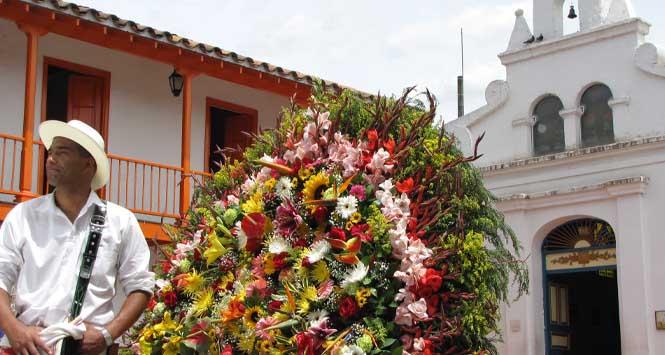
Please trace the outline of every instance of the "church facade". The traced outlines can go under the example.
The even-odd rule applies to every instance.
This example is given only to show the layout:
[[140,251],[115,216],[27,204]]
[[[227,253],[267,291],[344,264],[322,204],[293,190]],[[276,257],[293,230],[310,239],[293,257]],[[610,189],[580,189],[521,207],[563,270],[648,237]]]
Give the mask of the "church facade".
[[[486,91],[487,105],[446,124],[446,129],[454,134],[463,150],[469,154],[477,137],[487,132],[479,148],[485,155],[476,163],[483,173],[486,185],[498,198],[497,204],[520,240],[531,279],[529,294],[502,309],[503,343],[498,345],[501,354],[615,354],[638,355],[665,354],[665,322],[659,320],[665,307],[665,217],[665,51],[648,42],[649,24],[634,14],[629,0],[579,0],[578,8],[570,10],[564,0],[533,0],[533,27],[527,24],[522,10],[516,11],[515,25],[507,50],[498,56],[506,69],[506,79],[490,83]],[[563,21],[579,21],[579,32],[563,35]]]

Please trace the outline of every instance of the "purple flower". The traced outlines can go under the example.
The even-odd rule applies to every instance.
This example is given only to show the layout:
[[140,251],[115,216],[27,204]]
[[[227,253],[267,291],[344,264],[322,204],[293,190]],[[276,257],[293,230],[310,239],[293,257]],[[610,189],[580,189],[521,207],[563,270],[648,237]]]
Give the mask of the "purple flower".
[[302,218],[299,214],[297,210],[289,200],[285,199],[281,205],[277,207],[276,214],[276,221],[278,232],[282,235],[288,236],[292,234],[303,222]]

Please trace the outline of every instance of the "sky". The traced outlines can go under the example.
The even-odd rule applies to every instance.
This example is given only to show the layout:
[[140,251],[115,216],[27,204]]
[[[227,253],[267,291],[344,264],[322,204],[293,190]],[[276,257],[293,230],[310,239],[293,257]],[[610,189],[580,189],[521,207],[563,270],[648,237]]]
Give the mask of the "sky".
[[[393,0],[285,0],[279,1],[257,0],[184,0],[174,1],[150,0],[73,0],[78,3],[153,27],[209,44],[266,62],[326,79],[366,92],[399,95],[405,87],[416,85],[421,89],[427,88],[434,93],[439,101],[439,113],[447,122],[457,117],[456,78],[461,72],[460,28],[464,30],[465,107],[468,112],[485,104],[484,92],[488,82],[505,78],[505,71],[496,55],[506,50],[515,19],[514,11],[519,8],[524,10],[527,21],[531,26],[532,0],[467,0],[461,1],[427,0],[415,1]],[[636,15],[653,25],[647,40],[665,48],[665,0],[632,0]],[[577,20],[564,19],[564,33],[572,33],[578,30]],[[577,5],[577,0],[566,0],[566,10],[570,3]]]

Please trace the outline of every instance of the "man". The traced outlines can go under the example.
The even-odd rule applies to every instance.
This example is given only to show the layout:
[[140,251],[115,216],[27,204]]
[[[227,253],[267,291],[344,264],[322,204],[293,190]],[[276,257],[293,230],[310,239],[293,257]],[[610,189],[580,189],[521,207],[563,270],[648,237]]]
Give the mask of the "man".
[[[45,344],[40,334],[43,328],[67,322],[90,229],[90,222],[96,206],[104,203],[94,192],[108,182],[109,164],[101,135],[91,127],[80,121],[73,120],[67,123],[56,121],[45,121],[39,128],[40,137],[48,150],[46,169],[49,184],[56,188],[53,193],[19,204],[13,208],[0,228],[0,325],[14,353],[36,355],[42,352],[53,354],[53,349]],[[154,285],[154,274],[149,271],[149,249],[135,217],[128,209],[107,202],[106,222],[102,231],[96,258],[80,315],[86,327],[80,345],[80,352],[86,354],[98,354],[118,350],[112,343],[134,324],[146,307]],[[127,295],[121,310],[116,313],[111,302],[117,292],[116,285]],[[15,317],[10,308],[10,294],[14,289]]]

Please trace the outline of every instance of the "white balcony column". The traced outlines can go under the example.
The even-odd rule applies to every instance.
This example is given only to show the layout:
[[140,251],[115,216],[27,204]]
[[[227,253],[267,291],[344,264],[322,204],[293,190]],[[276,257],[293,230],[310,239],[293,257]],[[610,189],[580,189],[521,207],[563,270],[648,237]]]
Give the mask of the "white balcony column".
[[578,107],[570,109],[564,109],[558,112],[562,118],[564,122],[565,149],[568,150],[576,149],[581,147],[581,117],[584,111],[582,107]]

